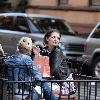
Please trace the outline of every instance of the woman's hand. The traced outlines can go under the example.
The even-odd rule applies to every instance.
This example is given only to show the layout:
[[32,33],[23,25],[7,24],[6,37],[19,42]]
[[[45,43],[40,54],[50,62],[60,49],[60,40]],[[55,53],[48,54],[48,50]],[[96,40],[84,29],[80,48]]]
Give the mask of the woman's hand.
[[40,51],[40,50],[37,46],[33,45],[32,49],[35,55],[39,55]]

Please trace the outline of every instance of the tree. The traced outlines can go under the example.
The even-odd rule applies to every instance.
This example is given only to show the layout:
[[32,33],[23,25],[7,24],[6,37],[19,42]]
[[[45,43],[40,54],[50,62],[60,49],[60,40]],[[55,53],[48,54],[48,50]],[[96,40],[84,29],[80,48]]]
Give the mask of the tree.
[[8,0],[0,0],[0,12],[4,12],[7,7],[8,9],[11,5],[9,2],[8,4]]
[[18,11],[22,11],[23,12],[24,11],[26,6],[27,6],[28,2],[28,0],[21,0],[17,6],[15,10]]

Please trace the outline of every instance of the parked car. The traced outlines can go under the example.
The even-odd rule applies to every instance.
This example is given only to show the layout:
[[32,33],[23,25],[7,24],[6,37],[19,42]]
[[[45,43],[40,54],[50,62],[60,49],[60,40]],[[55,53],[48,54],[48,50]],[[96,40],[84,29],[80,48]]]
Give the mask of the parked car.
[[75,35],[75,33],[69,25],[64,19],[58,17],[45,15],[40,14],[36,14],[18,13],[1,13],[0,16],[0,43],[3,45],[4,51],[10,54],[14,53],[16,49],[17,45],[17,41],[18,41],[20,37],[25,36],[31,37],[33,41],[34,42],[39,41],[43,41],[43,38],[46,31],[50,28],[54,28],[59,30],[62,35],[61,40],[60,46],[63,51],[63,52],[65,56],[81,57],[84,51],[84,39],[79,37]]
[[85,51],[82,58],[83,58],[84,61],[86,61],[86,64],[88,68],[92,75],[97,77],[100,78],[100,22],[96,24],[96,25],[90,33],[86,41],[85,46]]

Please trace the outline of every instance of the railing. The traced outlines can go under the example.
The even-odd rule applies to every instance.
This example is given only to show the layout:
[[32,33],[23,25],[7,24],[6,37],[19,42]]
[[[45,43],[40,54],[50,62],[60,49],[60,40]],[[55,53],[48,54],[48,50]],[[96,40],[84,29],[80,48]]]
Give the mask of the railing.
[[[41,81],[41,85],[42,84],[45,82],[49,83],[50,87],[53,88],[54,83],[57,83],[60,87],[60,93],[58,94],[55,93],[56,96],[59,97],[59,100],[72,100],[70,99],[75,100],[100,100],[100,80],[96,79],[92,79],[94,80],[49,80]],[[25,98],[29,98],[30,96],[30,100],[32,100],[31,97],[32,93],[35,92],[36,94],[36,90],[33,85],[35,83],[31,81],[8,81],[4,79],[0,79],[0,100],[16,100],[16,99],[20,100],[24,100]],[[62,95],[62,89],[61,91],[62,86],[62,82],[63,83],[66,82],[70,84],[70,82],[74,82],[74,83],[76,87],[76,91],[74,95],[74,97],[71,93],[70,95],[68,94]],[[42,88],[40,88],[41,95],[41,99],[43,99]],[[52,98],[50,99],[52,100]],[[70,89],[69,90],[70,92]]]
[[[81,67],[82,67],[81,63],[74,60],[73,59],[73,63],[72,63],[71,59],[66,60],[69,61],[66,63],[69,63],[70,68],[74,67],[74,64],[76,64],[75,67],[77,64],[78,71],[79,71],[77,75],[74,72],[73,76],[74,80],[52,80],[52,79],[39,82],[41,83],[41,85],[45,82],[49,83],[50,86],[54,91],[53,87],[54,83],[57,83],[60,88],[60,92],[58,94],[58,91],[55,92],[53,91],[54,93],[59,99],[60,100],[100,100],[100,80],[96,78],[94,78],[91,76],[81,75]],[[25,81],[20,81],[18,78],[18,81],[7,81],[4,77],[7,78],[7,74],[3,74],[5,73],[5,67],[4,69],[4,71],[2,67],[1,72],[4,72],[4,73],[0,73],[3,78],[0,79],[0,100],[25,100],[30,98],[30,100],[34,100],[30,97],[33,97],[31,96],[38,92],[36,88],[34,86],[34,82],[32,80],[35,80],[33,78],[29,81],[23,80]],[[18,77],[16,78],[20,77],[21,74],[22,76],[22,70],[25,74],[27,72],[27,68],[25,67],[24,69],[22,66],[18,65],[12,65],[15,67],[9,66],[9,69],[13,68],[12,69],[12,71],[10,73],[12,77],[12,80],[15,76],[14,77],[14,73],[16,73],[16,68],[18,71],[18,75],[17,75]],[[69,84],[69,87],[68,90],[70,92],[63,95],[62,90],[62,85],[65,81],[66,82]],[[70,83],[73,82],[75,84],[76,90],[75,94],[71,93],[70,90]],[[41,99],[43,99],[43,89],[41,88],[39,88],[40,90]],[[24,79],[26,79],[25,77],[28,75],[24,74],[23,73]],[[30,66],[30,73],[32,68]],[[50,99],[52,100],[52,98]],[[6,70],[7,72],[7,69]]]
[[7,96],[7,79],[0,78],[0,100],[6,100]]

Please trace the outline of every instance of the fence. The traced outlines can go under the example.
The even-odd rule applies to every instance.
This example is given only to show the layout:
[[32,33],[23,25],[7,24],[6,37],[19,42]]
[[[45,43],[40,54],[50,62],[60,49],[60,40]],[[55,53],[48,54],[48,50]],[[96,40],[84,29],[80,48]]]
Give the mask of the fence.
[[[41,85],[45,82],[49,83],[49,85],[52,89],[53,90],[54,90],[55,84],[53,83],[57,83],[60,88],[60,92],[58,94],[58,91],[53,91],[54,93],[59,99],[60,100],[100,100],[100,80],[96,78],[94,78],[90,76],[81,75],[81,67],[82,67],[80,62],[76,62],[74,59],[72,64],[72,59],[68,59],[67,62],[69,64],[70,68],[71,68],[77,65],[78,72],[77,76],[76,73],[73,74],[74,80],[50,80],[40,81]],[[43,97],[43,89],[41,88],[36,89],[34,86],[34,82],[32,81],[25,81],[27,80],[21,81],[20,80],[16,81],[9,81],[3,78],[1,78],[0,81],[0,100],[35,100],[31,98],[33,94],[34,96],[35,94],[35,93],[39,92],[41,96],[41,99],[45,99]],[[28,71],[26,70],[28,69],[24,69],[20,67],[19,66],[21,65],[15,66],[14,64],[14,68],[11,66],[9,66],[9,69],[12,68],[12,72],[9,73],[12,74],[12,80],[13,80],[14,76],[14,73],[16,73],[16,69],[19,71],[17,77],[18,76],[19,78],[21,74],[22,76],[22,69],[23,71],[24,72]],[[65,82],[67,82],[69,86],[68,90],[67,92],[69,91],[69,93],[67,93],[64,95],[63,94],[62,84]],[[71,91],[70,93],[70,83],[73,82],[75,84],[76,90],[75,94],[74,95]],[[0,76],[2,76],[1,72],[2,72],[6,73],[1,69],[0,72],[1,75]],[[23,74],[25,79],[26,75],[26,74]],[[7,76],[3,74],[5,78]],[[33,77],[32,79],[34,80]],[[36,91],[39,90],[41,91]],[[50,92],[52,93],[52,91]],[[52,98],[50,99],[52,100]],[[30,70],[31,72],[31,69]],[[19,70],[18,69],[19,68]]]
[[[53,84],[56,83],[58,83],[60,87],[60,93],[58,94],[57,95],[55,91],[55,95],[60,98],[58,99],[60,100],[100,100],[100,80],[96,79],[91,80],[91,78],[89,81],[89,79],[90,77],[87,78],[88,80],[49,80],[41,81],[41,84],[45,83],[43,82],[48,82],[51,86],[51,88],[53,88]],[[36,92],[36,90],[33,86],[34,82],[30,81],[31,82],[27,81],[8,81],[4,79],[0,79],[0,100],[25,100],[23,99],[28,100],[24,98],[32,97],[31,96],[32,94],[32,92]],[[74,96],[70,94],[71,95],[65,94],[67,95],[62,95],[62,89],[61,91],[62,86],[62,82],[63,83],[66,82],[70,84],[70,82],[74,82],[76,87],[76,91],[74,95]],[[44,93],[42,91],[42,88],[40,88],[41,93]],[[43,95],[42,97],[41,99],[43,99]],[[15,87],[18,86],[17,88]],[[70,92],[70,87],[69,90]],[[31,98],[29,99],[32,100]],[[40,94],[42,95],[44,94]],[[50,99],[52,100],[52,98]]]
[[0,78],[0,100],[6,100],[7,96],[7,79]]

